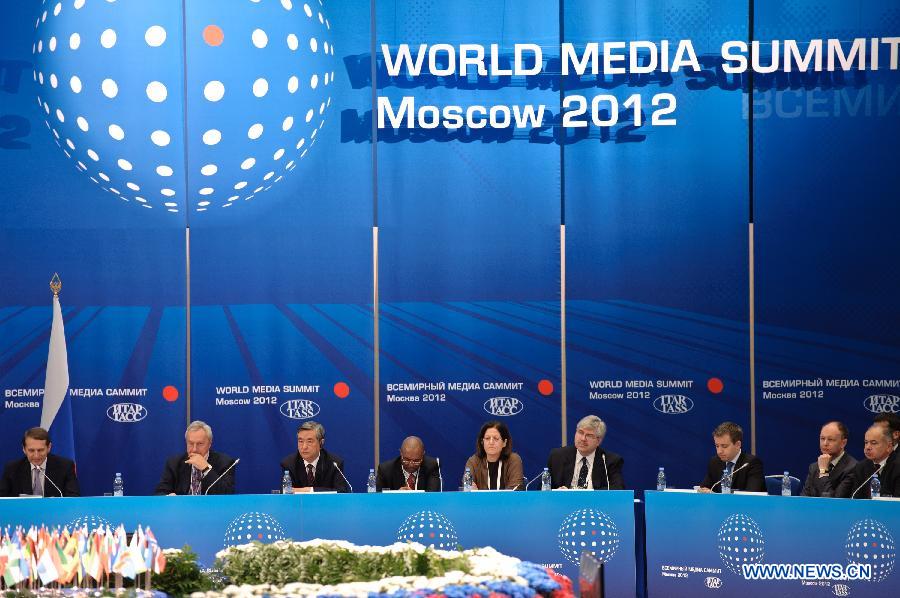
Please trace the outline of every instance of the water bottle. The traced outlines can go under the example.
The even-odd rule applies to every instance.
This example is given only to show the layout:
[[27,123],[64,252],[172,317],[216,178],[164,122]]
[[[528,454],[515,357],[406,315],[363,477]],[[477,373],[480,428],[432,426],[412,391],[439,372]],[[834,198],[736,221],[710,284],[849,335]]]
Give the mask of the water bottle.
[[289,470],[284,470],[282,481],[282,494],[293,494],[293,487],[291,478]]
[[113,496],[124,496],[124,484],[123,479],[121,473],[116,473],[113,484]]
[[465,472],[463,478],[463,491],[468,492],[472,490],[473,479],[470,467],[466,467]]
[[370,471],[368,476],[367,485],[367,493],[375,493],[377,489],[376,484],[376,478],[374,469],[370,468]]
[[551,477],[549,471],[547,467],[545,467],[541,476],[541,491],[547,491],[551,490]]
[[782,487],[781,492],[782,496],[792,496],[791,486],[791,482],[789,472],[785,471],[783,474],[782,483]]
[[872,477],[870,482],[871,498],[879,498],[881,490],[881,483],[877,474]]
[[731,494],[732,474],[726,470],[723,473],[721,480],[721,494]]
[[659,467],[657,478],[657,491],[666,491],[666,478],[665,473],[663,467]]

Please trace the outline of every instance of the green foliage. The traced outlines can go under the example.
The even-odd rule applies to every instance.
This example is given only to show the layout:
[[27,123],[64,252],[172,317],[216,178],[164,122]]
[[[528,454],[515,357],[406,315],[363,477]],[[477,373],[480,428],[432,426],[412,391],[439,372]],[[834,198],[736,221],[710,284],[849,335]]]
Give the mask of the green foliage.
[[151,583],[153,589],[167,594],[171,596],[184,596],[196,591],[206,591],[214,589],[215,584],[208,576],[201,571],[197,563],[197,555],[186,544],[179,553],[166,553],[166,565],[163,572],[152,576]]
[[333,545],[303,546],[287,543],[268,544],[254,543],[251,549],[233,549],[223,558],[217,561],[217,566],[232,584],[265,584],[282,585],[295,582],[328,585],[361,581],[373,581],[393,576],[440,576],[449,571],[456,570],[468,573],[470,569],[467,557],[443,558],[437,555],[432,548],[418,553],[412,546],[401,551],[383,552],[360,552]]

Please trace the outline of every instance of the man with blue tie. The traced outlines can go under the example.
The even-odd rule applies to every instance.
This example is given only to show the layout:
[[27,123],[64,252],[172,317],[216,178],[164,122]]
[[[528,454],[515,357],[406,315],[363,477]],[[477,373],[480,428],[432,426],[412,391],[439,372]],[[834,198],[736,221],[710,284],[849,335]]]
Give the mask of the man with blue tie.
[[721,480],[724,472],[731,474],[731,491],[765,492],[766,488],[762,462],[757,456],[742,451],[742,444],[743,432],[740,426],[732,422],[723,422],[712,431],[717,455],[709,461],[706,475],[697,492],[706,493],[712,492],[721,493]]
[[47,497],[80,496],[80,489],[76,475],[74,463],[70,460],[50,453],[52,447],[48,431],[37,426],[26,431],[22,440],[24,458],[7,463],[0,481],[0,497],[16,497],[22,495],[31,495]]

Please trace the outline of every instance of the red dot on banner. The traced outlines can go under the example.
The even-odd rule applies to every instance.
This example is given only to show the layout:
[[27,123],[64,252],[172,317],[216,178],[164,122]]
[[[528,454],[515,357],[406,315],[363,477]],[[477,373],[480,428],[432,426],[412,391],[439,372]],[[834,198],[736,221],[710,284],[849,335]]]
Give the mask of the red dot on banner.
[[707,385],[708,390],[714,394],[720,394],[724,388],[724,385],[721,379],[714,377],[708,380]]
[[434,538],[435,537],[435,533],[434,532],[430,532],[429,536],[430,538]]
[[173,402],[177,400],[179,396],[179,392],[177,388],[170,385],[163,388],[162,395],[165,400],[169,402]]
[[350,395],[350,390],[349,385],[344,382],[339,382],[334,385],[333,389],[334,393],[338,398],[343,399]]
[[597,530],[593,530],[592,529],[591,533],[594,537],[597,533]]
[[224,40],[224,33],[222,29],[215,25],[209,25],[204,28],[202,35],[205,42],[211,46],[218,46],[222,44]]
[[541,379],[538,384],[538,390],[542,395],[547,396],[553,393],[554,387],[552,382],[546,379]]
[[263,534],[262,533],[258,533],[258,539],[262,540],[261,539],[263,538]]
[[743,536],[743,542],[747,542],[747,539],[749,539],[745,536]]
[[877,542],[873,542],[872,545],[873,548],[878,546]]

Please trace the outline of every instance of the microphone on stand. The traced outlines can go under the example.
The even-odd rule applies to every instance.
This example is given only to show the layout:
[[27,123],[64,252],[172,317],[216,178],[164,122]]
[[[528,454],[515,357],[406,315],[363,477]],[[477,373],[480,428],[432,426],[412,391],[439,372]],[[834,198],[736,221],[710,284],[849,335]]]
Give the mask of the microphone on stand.
[[438,473],[440,485],[440,492],[444,491],[443,490],[443,483],[439,457],[434,458],[436,459],[438,469]]
[[238,458],[229,465],[226,469],[213,483],[209,485],[203,495],[207,495],[212,487],[219,481],[233,468],[240,462],[240,459]]
[[[733,476],[738,472],[749,465],[749,461],[743,465],[732,471],[730,475],[732,476],[732,480],[733,480]],[[715,487],[721,483],[722,479],[721,477],[720,480],[716,482],[711,486],[710,491],[712,491]]]
[[59,492],[61,498],[64,496],[62,491],[56,483],[47,475],[46,468],[45,469],[43,473],[45,479],[50,482],[55,489]]
[[543,472],[543,468],[538,474],[537,476],[536,476],[526,483],[525,487],[525,491],[527,491],[530,484],[537,480],[538,478],[542,476]]
[[854,491],[850,498],[854,498],[857,493],[861,489],[877,474],[884,468],[884,464],[882,464]]
[[605,455],[604,451],[601,455],[603,461],[606,480],[607,486],[607,490],[611,490],[610,485],[607,466]]
[[338,466],[336,462],[332,461],[333,464],[350,489],[350,492],[353,493],[352,485],[351,485],[349,481]]

